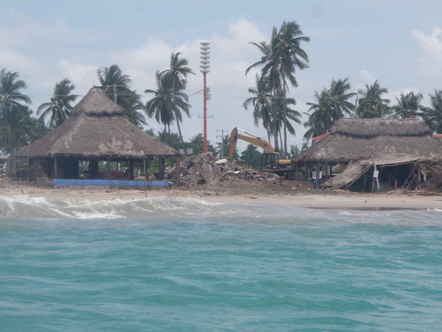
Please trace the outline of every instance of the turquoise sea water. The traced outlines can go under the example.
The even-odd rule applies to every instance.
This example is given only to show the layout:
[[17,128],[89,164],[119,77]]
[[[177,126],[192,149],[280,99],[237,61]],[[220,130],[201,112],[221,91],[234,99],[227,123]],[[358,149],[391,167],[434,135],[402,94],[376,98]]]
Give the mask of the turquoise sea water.
[[84,208],[76,212],[71,205],[51,202],[54,211],[44,213],[23,203],[7,204],[2,208],[4,216],[0,221],[0,331],[306,331],[442,331],[442,213],[437,211],[398,211],[394,212],[320,211],[275,207],[260,204],[243,206],[210,205],[200,201],[177,201],[157,205],[153,202],[121,203],[113,207]]

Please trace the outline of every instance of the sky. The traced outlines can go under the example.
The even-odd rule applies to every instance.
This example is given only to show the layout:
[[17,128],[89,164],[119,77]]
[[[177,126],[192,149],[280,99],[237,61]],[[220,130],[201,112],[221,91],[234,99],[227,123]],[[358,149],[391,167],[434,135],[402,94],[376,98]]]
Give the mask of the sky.
[[[191,96],[191,118],[183,120],[184,137],[189,138],[202,131],[202,95],[197,93],[202,87],[202,76],[199,70],[199,41],[207,40],[211,41],[211,71],[208,76],[211,93],[209,104],[209,139],[215,143],[222,130],[228,133],[234,126],[265,137],[263,127],[255,127],[251,110],[245,110],[242,105],[255,79],[254,74],[245,75],[246,67],[260,58],[259,51],[249,43],[269,40],[272,26],[279,27],[283,21],[296,21],[311,41],[303,45],[310,58],[310,67],[297,73],[299,87],[290,91],[290,96],[297,100],[297,109],[304,114],[308,109],[306,103],[314,100],[314,93],[328,86],[332,79],[348,78],[355,91],[376,80],[389,90],[389,97],[394,104],[396,96],[409,91],[421,92],[426,96],[442,86],[442,22],[440,18],[442,2],[437,0],[305,0],[301,1],[287,0],[270,1],[234,0],[213,1],[209,0],[167,1],[116,0],[98,1],[48,1],[0,2],[0,67],[19,72],[21,78],[27,82],[27,92],[33,100],[32,109],[49,99],[56,82],[68,77],[76,85],[76,94],[83,95],[97,83],[97,69],[117,63],[132,79],[132,86],[147,100],[144,90],[155,88],[155,72],[167,68],[171,52],[180,51],[189,61],[196,75],[189,77],[188,92]],[[290,144],[301,144],[305,129],[302,125],[296,127],[296,136],[290,138]],[[154,129],[161,128],[151,118],[147,126]]]

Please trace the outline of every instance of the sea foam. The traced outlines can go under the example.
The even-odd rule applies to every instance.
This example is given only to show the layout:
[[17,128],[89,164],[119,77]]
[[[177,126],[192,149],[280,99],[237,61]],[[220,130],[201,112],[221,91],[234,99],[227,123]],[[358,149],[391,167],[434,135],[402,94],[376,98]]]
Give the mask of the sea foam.
[[90,200],[84,199],[77,200],[69,199],[49,199],[44,197],[40,197],[25,195],[17,195],[13,196],[0,196],[0,217],[8,217],[32,219],[49,218],[90,219],[112,219],[141,218],[151,216],[170,216],[175,214],[184,215],[207,214],[215,211],[215,209],[222,204],[205,201],[201,199],[178,197],[149,197],[137,199]]

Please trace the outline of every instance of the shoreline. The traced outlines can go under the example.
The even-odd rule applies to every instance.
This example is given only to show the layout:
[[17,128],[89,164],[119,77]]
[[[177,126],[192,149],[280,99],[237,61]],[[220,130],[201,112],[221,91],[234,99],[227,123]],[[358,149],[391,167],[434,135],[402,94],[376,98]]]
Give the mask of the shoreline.
[[201,199],[208,202],[227,204],[257,204],[261,205],[266,204],[295,207],[319,210],[377,210],[377,211],[442,209],[442,193],[432,194],[425,194],[413,192],[367,193],[339,192],[280,192],[273,193],[256,191],[240,193],[230,193],[226,191],[217,192],[209,189],[195,190],[177,189],[145,190],[105,188],[53,188],[35,187],[27,185],[19,185],[0,188],[0,199],[11,199],[26,196],[33,198],[43,198],[56,201],[76,201],[80,202],[86,200],[100,201],[123,200],[135,200],[153,198],[178,198]]

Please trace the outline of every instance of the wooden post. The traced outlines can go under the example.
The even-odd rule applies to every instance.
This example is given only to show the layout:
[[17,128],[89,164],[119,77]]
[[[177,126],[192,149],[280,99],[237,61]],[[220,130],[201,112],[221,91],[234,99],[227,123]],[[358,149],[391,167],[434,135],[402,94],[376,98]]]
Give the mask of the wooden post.
[[130,161],[129,159],[129,176],[130,180],[133,180],[134,178],[134,162],[132,158]]
[[53,174],[54,178],[57,178],[58,174],[57,167],[58,169],[57,160],[56,156],[54,156],[54,170]]
[[147,181],[148,176],[147,175],[147,161],[145,157],[143,160],[143,168],[145,181]]
[[165,161],[164,157],[160,157],[159,162],[159,169],[160,167],[159,174],[159,180],[163,180],[165,175]]

